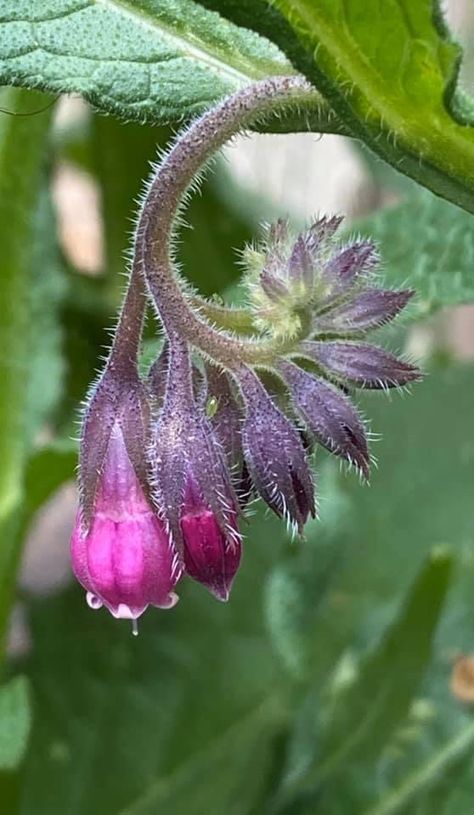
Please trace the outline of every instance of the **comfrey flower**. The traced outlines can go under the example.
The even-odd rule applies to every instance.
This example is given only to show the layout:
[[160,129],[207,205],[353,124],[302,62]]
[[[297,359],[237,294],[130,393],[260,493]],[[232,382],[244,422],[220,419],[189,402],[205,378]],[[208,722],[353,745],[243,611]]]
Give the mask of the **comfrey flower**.
[[155,427],[151,451],[155,500],[160,509],[160,515],[175,547],[182,555],[186,573],[209,589],[219,600],[226,601],[241,558],[241,540],[237,524],[238,502],[232,484],[225,453],[209,421],[195,399],[193,390],[192,371],[188,346],[176,337],[171,344],[165,400]]
[[116,373],[107,369],[96,388],[86,412],[81,450],[80,475],[81,501],[71,541],[72,563],[75,575],[86,591],[89,605],[95,609],[105,606],[115,617],[136,620],[150,604],[165,609],[174,606],[179,599],[173,590],[182,572],[179,558],[150,498],[147,477],[146,449],[149,429],[149,411],[143,387],[139,381],[129,376],[117,378]]
[[[218,600],[227,601],[241,561],[240,518],[250,496],[257,495],[300,535],[307,520],[316,515],[315,480],[309,455],[318,444],[355,467],[367,479],[370,471],[370,456],[364,423],[351,398],[355,388],[382,389],[401,387],[421,377],[417,367],[366,341],[365,333],[393,320],[413,296],[412,290],[390,291],[376,286],[377,249],[371,240],[340,241],[341,216],[324,217],[295,237],[284,219],[268,229],[264,243],[246,251],[248,309],[226,308],[192,294],[173,265],[174,231],[186,194],[215,151],[232,136],[277,106],[295,101],[313,91],[303,78],[277,76],[244,88],[193,122],[178,138],[157,167],[146,191],[138,220],[130,282],[107,365],[86,412],[82,438],[80,470],[81,503],[72,543],[73,568],[93,607],[106,606],[115,616],[136,619],[149,604],[168,609],[177,601],[174,589],[183,573],[205,586]],[[165,344],[144,383],[138,377],[138,359],[146,302],[153,304],[165,334]]]

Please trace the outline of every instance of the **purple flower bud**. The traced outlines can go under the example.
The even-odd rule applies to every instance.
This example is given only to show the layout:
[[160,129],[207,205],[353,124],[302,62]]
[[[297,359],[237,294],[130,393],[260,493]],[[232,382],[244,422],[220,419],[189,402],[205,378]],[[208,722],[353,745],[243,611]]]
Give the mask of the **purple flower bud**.
[[79,511],[71,542],[73,570],[78,580],[86,590],[89,606],[99,608],[104,604],[115,617],[137,619],[150,604],[164,609],[174,606],[178,599],[173,590],[182,572],[176,553],[164,528],[146,497],[130,460],[120,423],[117,419],[113,425],[101,471],[90,523],[85,526],[81,511]]
[[228,598],[231,584],[240,560],[240,537],[237,526],[237,502],[224,453],[209,421],[196,403],[192,388],[191,369],[188,348],[176,337],[170,348],[171,354],[165,402],[155,429],[152,451],[153,485],[161,516],[176,547],[183,557],[187,572],[208,588],[221,600]]
[[332,293],[338,293],[351,287],[356,281],[359,275],[364,274],[374,269],[379,262],[379,255],[373,242],[369,240],[364,240],[349,245],[330,257],[323,270],[323,277],[331,286]]
[[294,406],[298,414],[310,432],[322,446],[326,447],[329,451],[353,464],[368,478],[369,474],[369,456],[364,428],[358,413],[349,400],[338,388],[307,372],[290,362],[285,361],[280,364],[280,370],[289,387]]
[[181,519],[181,527],[184,545],[184,563],[187,574],[207,587],[216,598],[224,602],[228,600],[233,580],[240,564],[241,556],[241,544],[235,513],[230,518],[231,528],[224,533],[217,522],[215,514],[208,508],[194,482],[190,479],[187,485],[183,513]]
[[315,328],[318,333],[334,333],[347,334],[357,332],[365,332],[380,326],[394,319],[405,306],[414,294],[413,290],[394,291],[377,289],[367,289],[362,291],[349,301],[329,310],[315,320]]
[[272,510],[281,517],[285,517],[301,531],[309,516],[315,516],[314,485],[303,445],[298,432],[274,403],[257,377],[251,370],[246,368],[239,371],[239,380],[246,406],[246,416],[242,431],[242,440],[244,453],[250,475],[257,491]]
[[308,240],[308,234],[299,235],[296,240],[289,259],[289,276],[293,281],[301,283],[304,288],[309,292],[313,284],[314,266],[315,266],[310,244]]
[[337,341],[325,342],[306,342],[301,344],[302,351],[319,365],[323,367],[328,374],[361,388],[374,389],[398,387],[421,378],[421,373],[417,367],[401,360],[392,354],[376,346],[364,343]]
[[331,239],[339,228],[345,218],[339,214],[335,216],[323,216],[316,221],[309,229],[309,233],[311,236],[313,245],[315,249],[320,247]]

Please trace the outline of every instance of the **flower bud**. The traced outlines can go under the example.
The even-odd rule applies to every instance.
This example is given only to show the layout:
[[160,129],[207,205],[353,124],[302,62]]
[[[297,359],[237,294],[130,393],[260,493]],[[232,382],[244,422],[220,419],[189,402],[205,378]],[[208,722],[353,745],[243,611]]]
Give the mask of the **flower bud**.
[[184,561],[186,573],[194,579],[206,586],[216,598],[224,602],[228,600],[233,580],[240,564],[241,554],[241,542],[236,523],[236,513],[232,520],[235,525],[224,533],[217,522],[215,515],[203,500],[202,496],[191,477],[188,481],[181,523],[184,547]]
[[371,288],[362,291],[349,300],[333,308],[316,318],[314,325],[317,333],[329,333],[345,335],[369,331],[387,323],[394,319],[397,315],[407,304],[414,294],[412,290],[395,291]]
[[285,361],[280,364],[280,370],[289,387],[294,408],[311,435],[323,446],[336,455],[353,464],[368,478],[370,461],[364,427],[356,410],[349,400],[338,388],[307,372],[290,362]]
[[255,374],[249,369],[243,369],[238,376],[246,406],[246,416],[242,431],[243,450],[250,475],[257,491],[270,508],[278,515],[285,518],[301,532],[308,517],[315,516],[314,487],[304,448],[298,432],[275,404]]
[[237,523],[237,499],[231,484],[231,479],[224,451],[203,411],[196,402],[192,386],[191,367],[188,350],[178,339],[170,347],[171,356],[164,405],[155,428],[152,449],[153,487],[162,518],[177,550],[181,553],[188,574],[208,588],[219,599],[227,601],[232,582],[240,562],[241,546]]
[[72,537],[72,562],[75,575],[87,592],[88,603],[93,608],[99,608],[104,604],[115,617],[137,619],[150,604],[164,609],[172,607],[179,599],[172,591],[180,576],[181,568],[175,552],[161,522],[157,517],[140,484],[127,451],[120,423],[117,418],[112,427],[95,497],[90,523],[86,526],[80,510]]
[[327,375],[346,383],[365,389],[374,389],[398,387],[419,379],[421,375],[419,369],[388,352],[378,347],[365,343],[338,341],[306,342],[301,345],[302,351],[324,369]]

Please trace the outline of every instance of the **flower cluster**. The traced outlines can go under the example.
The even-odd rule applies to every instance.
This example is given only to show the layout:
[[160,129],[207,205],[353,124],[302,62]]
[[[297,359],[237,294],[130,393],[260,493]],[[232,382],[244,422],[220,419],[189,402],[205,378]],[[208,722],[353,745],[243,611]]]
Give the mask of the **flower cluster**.
[[[309,459],[318,444],[355,467],[365,478],[369,478],[370,456],[364,423],[350,396],[356,388],[383,389],[403,386],[421,377],[417,367],[364,340],[365,334],[394,319],[413,296],[412,290],[389,291],[376,286],[377,251],[372,241],[340,239],[341,217],[321,218],[296,237],[283,219],[268,229],[265,243],[246,252],[250,306],[243,314],[191,301],[170,261],[171,229],[181,199],[198,168],[208,159],[207,136],[213,148],[220,145],[216,133],[223,127],[222,141],[245,120],[244,114],[267,104],[269,94],[287,94],[303,80],[287,79],[262,82],[235,95],[199,120],[177,140],[150,184],[138,225],[134,261],[130,283],[107,365],[89,400],[83,423],[80,465],[80,506],[72,540],[73,569],[93,608],[104,606],[116,617],[136,620],[149,605],[169,609],[177,602],[176,585],[185,574],[204,585],[218,600],[226,601],[241,560],[242,542],[239,525],[250,496],[258,496],[299,534],[316,509],[314,474]],[[144,312],[148,298],[156,306],[167,338],[146,379],[140,379],[137,360]],[[239,335],[239,320],[246,322],[246,335]],[[226,330],[236,319],[232,334]]]

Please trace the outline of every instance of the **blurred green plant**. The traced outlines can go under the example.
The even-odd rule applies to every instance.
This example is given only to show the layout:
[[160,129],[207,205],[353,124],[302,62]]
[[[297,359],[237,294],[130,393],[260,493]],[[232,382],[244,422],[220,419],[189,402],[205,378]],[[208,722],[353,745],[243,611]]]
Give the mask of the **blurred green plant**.
[[[389,409],[367,396],[382,466],[364,490],[324,460],[321,480],[322,520],[310,524],[306,542],[290,544],[279,525],[259,511],[249,527],[244,566],[230,604],[222,609],[192,584],[173,615],[147,616],[137,641],[104,614],[92,620],[75,589],[41,600],[26,599],[34,647],[26,659],[2,661],[4,683],[0,689],[0,808],[9,815],[151,815],[165,808],[174,815],[277,815],[360,815],[470,815],[474,793],[474,727],[470,710],[449,694],[450,664],[457,651],[473,652],[472,587],[474,572],[472,511],[474,370],[446,358],[426,361],[430,376],[407,400],[394,399]],[[456,85],[460,51],[448,35],[436,1],[405,0],[382,7],[376,0],[311,3],[307,0],[200,0],[89,2],[85,0],[5,0],[0,6],[0,78],[7,86],[0,99],[0,273],[0,639],[4,644],[22,547],[33,516],[74,473],[77,447],[70,439],[78,405],[97,370],[121,292],[134,207],[149,166],[177,124],[243,84],[265,76],[303,71],[317,89],[299,109],[266,123],[265,130],[311,130],[354,135],[394,167],[465,210],[409,185],[397,205],[362,220],[356,228],[379,241],[388,284],[416,287],[418,295],[396,339],[402,344],[412,323],[445,307],[474,302],[473,253],[472,101]],[[250,239],[252,217],[221,167],[190,205],[179,251],[187,277],[202,293],[223,295],[238,279],[233,252]],[[101,192],[106,267],[101,277],[88,279],[74,270],[59,250],[50,191],[55,168],[66,160],[85,170]],[[81,93],[95,108],[77,129],[51,129],[50,98],[31,88],[58,93]]]

